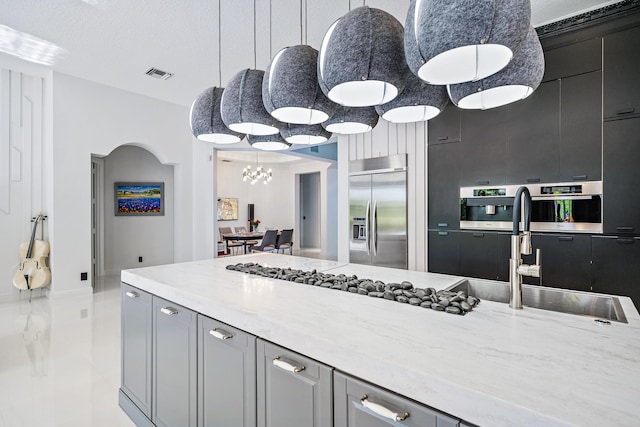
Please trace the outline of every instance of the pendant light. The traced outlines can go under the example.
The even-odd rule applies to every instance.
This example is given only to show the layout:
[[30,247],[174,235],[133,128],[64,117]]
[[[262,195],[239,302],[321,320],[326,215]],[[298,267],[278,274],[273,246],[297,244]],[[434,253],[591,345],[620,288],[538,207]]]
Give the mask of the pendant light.
[[247,137],[247,140],[250,145],[261,150],[270,151],[286,150],[291,147],[292,143],[287,142],[279,133],[271,135],[253,135],[249,134]]
[[528,31],[531,13],[530,0],[412,0],[405,25],[404,46],[407,62],[413,73],[430,84],[453,84],[482,79],[502,69],[509,63]]
[[406,63],[403,47],[403,26],[397,19],[383,10],[363,6],[352,10],[332,24],[323,38],[318,61],[318,79],[323,92],[333,101],[341,105],[352,107],[374,106],[391,101],[403,88],[409,70]]
[[378,113],[374,107],[352,107],[338,106],[335,115],[321,125],[329,132],[344,134],[355,134],[369,132],[375,127],[379,119]]
[[260,181],[262,181],[265,185],[272,180],[273,174],[272,169],[267,170],[263,167],[259,165],[258,158],[258,152],[256,152],[256,168],[252,170],[251,165],[248,165],[243,169],[242,178],[244,182],[249,181],[251,185],[252,185]]
[[312,125],[286,124],[281,131],[281,136],[288,142],[294,144],[303,144],[307,145],[318,144],[325,142],[333,135],[319,124]]
[[190,110],[190,120],[192,133],[197,138],[203,141],[221,144],[228,144],[240,142],[244,138],[243,134],[231,130],[225,126],[220,114],[220,102],[224,88],[214,87],[205,90],[194,100]]
[[447,91],[445,86],[430,85],[416,76],[412,74],[408,77],[404,90],[393,100],[385,104],[375,107],[378,114],[384,119],[393,123],[406,123],[424,121],[429,120],[437,116],[444,108],[448,101]]
[[325,121],[334,114],[337,105],[326,97],[320,88],[317,76],[317,67],[318,51],[309,45],[297,45],[282,49],[274,57],[265,72],[262,87],[262,97],[266,110],[274,117],[280,121],[297,124],[317,124]]
[[[194,101],[190,109],[190,125],[193,135],[197,138],[204,141],[220,144],[228,144],[240,142],[244,138],[244,134],[232,131],[226,126],[222,120],[220,110],[220,102],[224,88],[218,87],[212,87],[203,91]],[[219,80],[221,85],[221,44],[220,21],[221,10],[219,1],[218,8],[218,56]]]
[[527,35],[520,48],[508,66],[499,72],[484,79],[476,82],[470,82],[449,86],[449,94],[454,104],[463,109],[489,109],[505,105],[526,98],[538,87],[542,80],[545,68],[543,51],[535,29],[531,26]]
[[227,85],[223,93],[221,103],[221,113],[223,122],[233,131],[254,135],[269,135],[278,134],[283,124],[273,117],[266,111],[262,99],[262,81],[265,71],[252,69],[245,69],[236,74]]

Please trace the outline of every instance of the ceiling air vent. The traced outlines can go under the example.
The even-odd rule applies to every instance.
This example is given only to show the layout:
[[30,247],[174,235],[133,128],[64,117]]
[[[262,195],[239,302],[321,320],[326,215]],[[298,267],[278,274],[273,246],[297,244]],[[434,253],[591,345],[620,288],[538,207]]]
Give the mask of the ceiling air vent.
[[173,76],[173,74],[154,68],[149,68],[151,69],[147,70],[145,74],[152,77],[163,80],[166,80]]

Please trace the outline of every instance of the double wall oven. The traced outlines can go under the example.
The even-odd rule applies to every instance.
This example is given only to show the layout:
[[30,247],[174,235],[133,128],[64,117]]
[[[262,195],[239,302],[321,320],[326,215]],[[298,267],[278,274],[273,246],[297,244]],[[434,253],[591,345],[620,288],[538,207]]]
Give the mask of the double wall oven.
[[[590,181],[586,182],[527,184],[532,198],[531,231],[553,232],[602,233],[602,181]],[[464,187],[460,188],[460,228],[476,230],[512,230],[512,220],[514,196],[520,185],[505,185],[501,186]]]

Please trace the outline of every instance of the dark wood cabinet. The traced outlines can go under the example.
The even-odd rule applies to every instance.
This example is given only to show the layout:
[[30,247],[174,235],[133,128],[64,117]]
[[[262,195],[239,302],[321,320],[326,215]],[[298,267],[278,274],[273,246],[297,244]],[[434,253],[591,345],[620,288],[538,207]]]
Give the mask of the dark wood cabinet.
[[560,129],[559,175],[557,180],[561,182],[601,180],[602,156],[602,80],[601,70],[561,79]]
[[461,110],[450,102],[443,111],[437,116],[428,122],[428,145],[448,143],[460,141]]
[[637,279],[640,275],[640,238],[603,236],[593,236],[591,240],[592,244],[592,264],[591,268],[592,284],[592,291],[597,292],[631,297],[635,304],[636,308],[640,310],[640,283]]
[[462,110],[460,170],[460,186],[471,186],[504,184],[506,180],[506,146],[505,131],[506,107],[485,110]]
[[456,143],[433,145],[428,147],[428,225],[429,229],[459,229],[460,205],[459,176],[459,165],[460,143]]
[[498,278],[497,265],[498,244],[497,233],[490,232],[466,231],[461,231],[459,235],[460,259],[460,275],[465,276],[495,280]]
[[506,135],[506,181],[510,184],[521,184],[541,182],[554,182],[557,178],[560,140],[560,80],[555,80],[541,84],[535,92],[526,99],[507,106],[505,131]]
[[543,81],[549,81],[590,72],[602,69],[602,37],[597,37],[553,49],[545,50],[544,54],[545,58],[545,71]]
[[604,80],[604,96],[603,109],[605,118],[617,118],[633,116],[640,116],[640,81],[638,77],[640,72],[640,27],[636,27],[609,35],[604,37]]
[[639,179],[638,166],[640,162],[640,118],[630,118],[632,119],[608,121],[604,123],[603,174],[603,228],[605,233],[616,234],[625,233],[640,234],[640,197],[637,196]]
[[428,272],[458,275],[460,274],[460,263],[459,232],[445,231],[428,231]]
[[[532,238],[533,254],[522,258],[526,264],[535,264],[535,249],[541,249],[542,277],[542,286],[589,291],[591,284],[590,272],[591,248],[590,235],[567,235],[545,234],[533,234]],[[530,284],[539,284],[541,279],[532,277],[525,277],[523,281]]]

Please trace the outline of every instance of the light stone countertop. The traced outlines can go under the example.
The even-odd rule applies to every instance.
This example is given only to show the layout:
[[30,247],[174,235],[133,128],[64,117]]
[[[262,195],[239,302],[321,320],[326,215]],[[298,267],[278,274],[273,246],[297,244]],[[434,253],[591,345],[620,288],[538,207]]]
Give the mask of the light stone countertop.
[[242,256],[126,270],[122,272],[122,281],[320,361],[337,369],[378,385],[479,426],[640,426],[640,317],[629,297],[620,299],[629,324],[615,322],[601,327],[591,318],[528,308],[514,312],[505,304],[485,301],[464,317],[361,295],[255,276],[225,269],[226,265],[241,262],[254,262],[264,265],[351,275],[387,282],[408,280],[418,287],[444,288],[460,281],[461,277],[360,265],[275,254],[255,254]]

